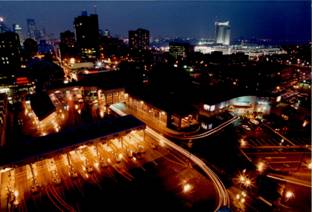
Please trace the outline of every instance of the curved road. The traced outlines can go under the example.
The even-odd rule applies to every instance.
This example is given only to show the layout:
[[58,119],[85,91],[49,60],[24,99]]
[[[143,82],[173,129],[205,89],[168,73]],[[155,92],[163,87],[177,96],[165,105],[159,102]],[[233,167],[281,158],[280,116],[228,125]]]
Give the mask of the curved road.
[[204,138],[213,134],[223,129],[229,125],[240,119],[240,118],[236,116],[226,121],[214,128],[210,130],[203,133],[190,136],[179,137],[179,139],[188,140],[199,139]]
[[152,129],[148,127],[147,127],[145,131],[145,132],[158,139],[159,142],[165,144],[179,152],[188,158],[202,169],[208,176],[213,182],[217,191],[219,200],[217,207],[215,210],[216,211],[220,208],[224,206],[229,207],[230,205],[230,201],[229,196],[225,187],[222,182],[214,172],[200,159],[186,150],[172,142],[166,138],[156,132]]
[[[186,157],[190,159],[190,160],[201,168],[213,182],[217,192],[219,201],[215,210],[216,211],[222,207],[229,207],[230,205],[230,199],[227,191],[221,180],[219,178],[203,161],[193,154],[174,143],[147,126],[145,132],[146,133],[147,133],[159,141],[159,143],[164,144],[172,148],[182,154]],[[218,130],[222,129],[233,122],[239,119],[238,117],[233,117],[233,118],[226,122],[218,126],[216,130],[218,131]],[[121,116],[123,116],[128,115],[113,105],[111,105],[110,108],[112,110],[116,113]],[[213,133],[215,132],[210,132]]]

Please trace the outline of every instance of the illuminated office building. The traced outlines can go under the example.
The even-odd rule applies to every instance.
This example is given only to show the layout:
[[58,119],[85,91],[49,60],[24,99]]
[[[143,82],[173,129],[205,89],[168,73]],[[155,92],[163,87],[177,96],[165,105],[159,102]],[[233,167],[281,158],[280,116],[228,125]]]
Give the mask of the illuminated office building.
[[216,36],[216,43],[219,44],[226,45],[230,45],[230,25],[229,21],[225,21],[227,22],[215,22]]

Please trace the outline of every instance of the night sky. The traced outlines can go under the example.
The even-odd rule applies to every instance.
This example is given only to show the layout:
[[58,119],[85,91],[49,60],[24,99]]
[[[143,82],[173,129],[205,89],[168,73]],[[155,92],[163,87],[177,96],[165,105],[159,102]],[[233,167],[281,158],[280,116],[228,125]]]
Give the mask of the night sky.
[[253,37],[283,40],[311,40],[311,4],[307,1],[224,1],[220,2],[214,1],[100,1],[90,1],[86,2],[76,1],[70,1],[64,2],[58,1],[50,2],[46,1],[34,2],[0,2],[0,15],[4,17],[6,22],[10,26],[14,23],[21,24],[26,33],[26,18],[34,18],[39,26],[44,26],[47,32],[53,33],[58,37],[60,32],[68,29],[73,31],[73,23],[74,17],[80,15],[82,10],[86,10],[90,13],[94,12],[93,4],[96,4],[96,9],[99,19],[101,29],[109,29],[113,35],[126,36],[128,30],[140,27],[145,28],[150,30],[153,37],[159,36],[166,37],[164,36],[176,37],[174,36],[201,38],[199,37],[213,38],[214,32],[214,21],[222,21],[229,20],[231,23],[232,38],[244,37],[249,38]]

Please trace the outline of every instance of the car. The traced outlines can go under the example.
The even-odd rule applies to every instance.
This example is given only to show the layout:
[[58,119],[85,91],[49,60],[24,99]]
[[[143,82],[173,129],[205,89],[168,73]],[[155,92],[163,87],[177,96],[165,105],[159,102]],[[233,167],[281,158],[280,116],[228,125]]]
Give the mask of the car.
[[246,125],[242,125],[242,127],[246,130],[250,131],[252,129],[250,127]]
[[250,122],[256,125],[259,125],[259,121],[255,119],[250,119]]

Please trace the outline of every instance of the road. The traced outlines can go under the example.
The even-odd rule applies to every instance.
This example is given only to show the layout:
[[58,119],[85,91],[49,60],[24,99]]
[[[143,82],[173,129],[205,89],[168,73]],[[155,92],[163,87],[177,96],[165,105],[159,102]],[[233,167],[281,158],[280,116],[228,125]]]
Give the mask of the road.
[[212,129],[202,133],[194,135],[179,137],[179,139],[183,140],[187,140],[202,139],[214,134],[222,130],[226,127],[232,124],[241,118],[238,117],[236,116],[232,118],[231,119],[224,122]]
[[267,177],[280,181],[289,183],[297,185],[306,187],[311,188],[312,188],[311,181],[306,181],[295,178],[290,176],[286,176],[275,174],[268,174]]
[[186,150],[172,142],[156,132],[152,129],[148,127],[147,126],[146,132],[151,134],[152,135],[156,138],[157,138],[160,143],[162,142],[179,152],[196,164],[205,172],[214,183],[214,185],[218,193],[219,198],[219,202],[217,207],[216,210],[224,206],[229,207],[230,205],[230,200],[226,189],[222,182],[212,170],[201,160],[196,156],[192,154]]
[[[0,174],[1,178],[0,197],[1,211],[10,210],[14,208],[18,210],[41,211],[43,206],[50,210],[74,211],[78,208],[83,207],[84,201],[91,201],[95,196],[110,195],[105,193],[109,189],[109,185],[105,184],[104,190],[100,194],[95,195],[93,191],[90,200],[84,196],[79,198],[79,194],[83,194],[87,195],[88,191],[85,187],[86,184],[91,184],[97,187],[103,187],[103,178],[117,179],[121,178],[127,183],[122,186],[132,185],[132,182],[143,180],[154,174],[148,174],[151,169],[157,170],[159,176],[163,176],[161,182],[165,182],[166,191],[162,191],[157,195],[167,195],[166,193],[171,192],[183,202],[192,202],[196,205],[197,198],[207,201],[207,206],[210,211],[227,203],[227,199],[219,200],[218,196],[222,195],[226,197],[226,190],[216,176],[200,161],[193,156],[191,161],[189,152],[185,152],[172,144],[163,137],[154,131],[149,129],[133,131],[128,134],[121,137],[115,137],[105,141],[99,140],[89,145],[82,145],[76,149],[69,152],[59,154],[52,157],[13,169],[5,171]],[[191,195],[185,195],[183,189],[185,181],[191,183],[192,192],[195,198]],[[192,165],[199,165],[210,177],[210,178],[196,170]],[[146,176],[136,179],[136,175],[137,171],[133,173],[133,169],[143,170],[142,175]],[[142,190],[142,182],[137,184],[138,188],[131,186],[128,189],[133,189]],[[144,187],[152,187],[156,179],[144,185]],[[75,192],[78,197],[70,199]],[[164,198],[157,196],[157,202]],[[151,189],[149,195],[154,195]],[[148,191],[144,191],[145,196]],[[168,203],[163,203],[166,207]]]
[[149,126],[160,133],[169,137],[181,140],[192,140],[205,138],[214,134],[220,131],[226,127],[232,124],[238,120],[239,120],[239,117],[235,116],[228,120],[226,120],[213,128],[204,132],[191,132],[187,133],[183,132],[179,132],[172,130],[168,128],[162,123],[154,118],[151,118],[149,115],[143,114],[138,111],[132,109],[123,103],[118,103],[110,106],[110,110],[111,109],[116,112],[117,110],[120,115],[127,114],[131,114],[137,118],[144,122]]
[[[186,150],[172,142],[149,127],[145,129],[146,133],[151,135],[153,138],[157,139],[161,146],[162,145],[164,144],[169,146],[183,155],[188,158],[202,169],[213,182],[216,189],[217,190],[219,199],[217,207],[215,211],[224,206],[229,208],[230,204],[230,201],[229,196],[225,187],[222,182],[214,172],[200,159]],[[122,116],[126,115],[126,113],[113,105],[111,105],[110,108],[112,110],[116,113]],[[224,128],[227,125],[223,125]],[[237,120],[236,118],[235,121]]]

